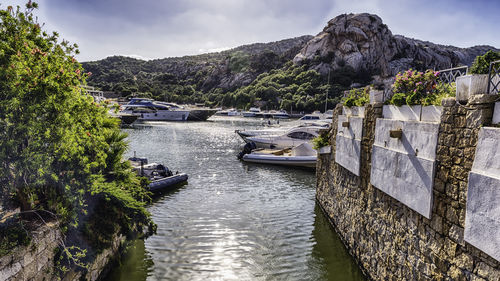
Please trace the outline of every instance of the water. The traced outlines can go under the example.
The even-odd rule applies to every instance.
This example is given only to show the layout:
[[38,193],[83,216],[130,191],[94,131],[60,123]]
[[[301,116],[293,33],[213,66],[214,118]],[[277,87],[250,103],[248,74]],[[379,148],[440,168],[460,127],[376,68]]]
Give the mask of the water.
[[234,133],[234,129],[249,128],[262,128],[262,121],[227,117],[215,117],[212,122],[168,122],[141,125],[134,129],[126,129],[131,150],[129,155],[136,151],[138,156],[145,156],[152,162],[165,163],[172,170],[186,172],[189,176],[189,183],[158,198],[149,209],[158,227],[157,234],[144,241],[137,241],[122,265],[114,270],[106,280],[329,280],[364,280],[361,273],[315,203],[315,175],[313,171],[273,166],[242,163],[235,158],[244,142]]

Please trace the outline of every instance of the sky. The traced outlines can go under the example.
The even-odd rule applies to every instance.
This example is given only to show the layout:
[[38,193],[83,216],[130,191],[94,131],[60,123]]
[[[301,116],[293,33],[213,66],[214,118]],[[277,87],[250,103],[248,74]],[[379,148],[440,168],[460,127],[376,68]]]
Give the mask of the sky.
[[[81,53],[76,57],[80,61],[98,60],[109,56],[122,55],[145,59],[153,59],[205,53],[224,50],[245,44],[276,41],[308,34],[315,35],[322,31],[329,20],[343,13],[357,13],[366,12],[379,15],[393,33],[436,43],[461,47],[468,47],[476,45],[491,45],[500,49],[500,33],[497,28],[500,18],[500,0],[319,0],[38,0],[39,8],[35,13],[46,31],[58,31],[62,38],[78,45]],[[1,8],[5,9],[7,5],[24,5],[27,0],[0,0]]]

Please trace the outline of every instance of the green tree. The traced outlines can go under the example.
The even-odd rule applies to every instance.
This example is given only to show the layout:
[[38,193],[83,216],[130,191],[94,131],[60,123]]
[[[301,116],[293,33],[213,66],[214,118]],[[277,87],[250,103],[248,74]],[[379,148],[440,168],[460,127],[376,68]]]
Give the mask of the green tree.
[[73,56],[78,51],[76,46],[65,41],[59,42],[57,32],[50,35],[42,31],[32,12],[38,5],[30,1],[24,10],[8,7],[0,12],[0,101],[0,185],[12,196],[25,214],[39,211],[41,215],[54,212],[63,226],[78,225],[77,217],[86,217],[85,206],[97,198],[110,202],[109,208],[120,209],[123,219],[118,222],[121,233],[142,232],[143,227],[154,227],[144,206],[144,201],[149,198],[142,182],[122,159],[126,146],[117,122],[108,115],[106,105],[97,103],[80,88],[88,76]]

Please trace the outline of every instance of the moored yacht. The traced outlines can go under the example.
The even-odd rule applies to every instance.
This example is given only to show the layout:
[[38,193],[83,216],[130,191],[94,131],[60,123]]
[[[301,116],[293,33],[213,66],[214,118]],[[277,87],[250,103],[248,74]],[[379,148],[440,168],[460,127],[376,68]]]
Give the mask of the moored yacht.
[[313,139],[319,135],[319,131],[323,128],[316,126],[311,126],[307,127],[296,127],[289,130],[283,134],[269,135],[259,135],[245,138],[245,141],[255,143],[258,148],[270,148],[274,149],[294,147],[306,142],[310,143]]
[[257,114],[261,112],[260,108],[252,107],[247,111],[242,112],[243,117],[256,117]]
[[238,158],[246,162],[291,166],[295,166],[312,168],[316,168],[317,156],[317,152],[313,149],[309,143],[303,143],[293,148],[277,149],[267,149],[259,148],[251,150],[251,153],[241,152]]
[[122,109],[120,113],[131,114],[138,116],[138,120],[149,121],[186,121],[189,115],[189,111],[169,106],[163,103],[154,101],[154,100],[143,98],[133,98],[129,103],[123,106],[123,111]]
[[164,102],[158,101],[157,103],[166,105],[177,110],[188,110],[189,114],[187,120],[190,121],[205,121],[210,117],[215,114],[217,110],[202,106],[194,105],[179,105],[175,103],[169,102]]
[[327,129],[330,127],[330,123],[323,122],[321,120],[317,122],[304,122],[297,126],[291,127],[283,127],[264,129],[250,130],[244,129],[234,131],[246,142],[249,142],[248,138],[251,137],[265,136],[274,135],[282,135],[295,128],[304,127],[318,127],[318,130],[323,129]]

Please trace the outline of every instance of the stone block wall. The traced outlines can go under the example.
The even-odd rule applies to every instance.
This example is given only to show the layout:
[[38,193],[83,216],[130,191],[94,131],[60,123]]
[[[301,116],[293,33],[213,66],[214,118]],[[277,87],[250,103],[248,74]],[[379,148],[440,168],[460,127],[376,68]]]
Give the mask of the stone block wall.
[[10,254],[2,257],[0,257],[0,280],[10,281],[25,280],[53,280],[52,271],[54,260],[54,249],[58,247],[61,236],[56,224],[48,224],[50,225],[41,227],[33,233],[32,243],[25,247],[19,247]]
[[[62,236],[57,224],[49,223],[32,232],[33,237],[30,245],[16,248],[11,254],[0,257],[0,281],[23,281],[27,280],[34,281],[57,280],[59,279],[53,275],[54,268],[55,249],[59,247]],[[84,272],[80,271],[72,270],[65,275],[62,280],[66,281],[89,280],[93,281],[97,280],[107,273],[108,264],[119,256],[125,242],[124,236],[117,236],[114,240],[112,247],[106,249],[94,258],[90,265],[88,270]]]
[[[464,106],[457,104],[453,98],[443,101],[443,110],[439,126],[438,143],[436,154],[436,171],[434,179],[432,212],[429,220],[370,184],[371,156],[374,139],[376,118],[382,118],[382,104],[368,105],[365,110],[363,129],[360,176],[357,176],[335,163],[335,146],[336,126],[333,126],[331,139],[332,153],[320,155],[317,170],[317,200],[351,253],[356,259],[367,276],[375,280],[500,280],[500,263],[491,257],[464,241],[464,235],[468,174],[471,170],[475,154],[478,132],[481,126],[490,124],[493,114],[493,103],[487,99],[476,98]],[[337,124],[337,119],[342,110],[338,106],[334,113],[333,124]]]

